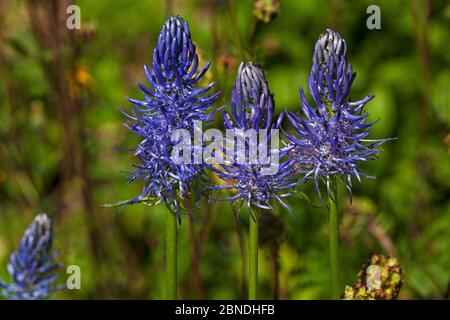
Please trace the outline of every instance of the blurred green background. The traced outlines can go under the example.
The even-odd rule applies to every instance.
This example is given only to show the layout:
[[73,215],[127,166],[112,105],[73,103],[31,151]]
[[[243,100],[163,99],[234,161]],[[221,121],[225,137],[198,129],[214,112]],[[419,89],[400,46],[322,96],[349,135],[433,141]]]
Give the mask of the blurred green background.
[[[64,299],[107,298],[138,299],[160,299],[164,297],[164,207],[139,205],[110,209],[102,208],[100,204],[133,198],[142,190],[139,183],[127,184],[126,171],[135,160],[131,152],[118,151],[117,147],[133,148],[138,141],[122,124],[125,120],[119,109],[130,110],[126,97],[142,98],[136,83],[145,82],[143,65],[151,63],[152,52],[162,25],[169,14],[179,14],[188,21],[203,64],[211,60],[212,67],[206,76],[223,92],[216,107],[228,105],[230,91],[241,56],[237,46],[239,35],[246,57],[263,66],[279,112],[285,109],[299,110],[299,86],[306,87],[315,40],[329,26],[346,38],[349,59],[357,73],[351,94],[355,100],[374,93],[375,99],[366,106],[372,119],[381,119],[374,127],[372,138],[397,137],[396,141],[386,143],[379,160],[365,164],[364,171],[378,178],[355,185],[352,207],[344,190],[340,190],[342,211],[341,236],[344,283],[353,284],[363,262],[375,253],[398,255],[406,277],[399,299],[448,299],[450,268],[450,170],[449,46],[450,6],[448,1],[417,0],[405,1],[363,1],[323,0],[281,1],[278,15],[268,23],[258,22],[254,12],[255,1],[197,0],[167,0],[75,1],[81,8],[81,30],[69,31],[66,26],[68,0],[0,0],[0,278],[9,281],[6,265],[10,254],[17,246],[27,225],[38,212],[47,212],[54,220],[54,246],[65,265],[79,265],[82,273],[81,290],[63,291],[53,297]],[[288,200],[297,217],[282,211],[263,219],[260,259],[260,297],[288,299],[311,299],[330,298],[327,208],[315,208],[300,195]],[[179,236],[179,298],[237,299],[246,297],[246,242],[248,217],[244,210],[237,219],[228,203],[207,204],[205,200],[192,217],[184,217]],[[381,8],[381,30],[368,30],[366,8],[374,3]],[[320,205],[309,184],[302,190],[314,204]],[[68,275],[62,270],[58,281],[64,283]]]

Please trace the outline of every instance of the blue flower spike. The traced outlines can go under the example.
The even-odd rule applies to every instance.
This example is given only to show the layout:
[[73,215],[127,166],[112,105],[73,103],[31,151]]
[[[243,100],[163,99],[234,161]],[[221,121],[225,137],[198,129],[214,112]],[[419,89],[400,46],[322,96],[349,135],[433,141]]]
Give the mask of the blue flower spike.
[[180,200],[187,196],[190,189],[204,172],[205,165],[201,163],[176,163],[171,158],[173,148],[178,142],[171,139],[173,132],[178,129],[187,130],[192,136],[194,132],[194,121],[201,121],[203,126],[211,123],[214,112],[212,108],[217,99],[219,92],[211,92],[214,82],[202,88],[199,84],[209,67],[209,62],[199,70],[199,58],[196,52],[196,48],[192,41],[188,23],[177,15],[168,19],[163,26],[153,53],[152,68],[144,67],[145,74],[150,87],[138,84],[144,95],[144,100],[128,99],[135,106],[125,126],[142,139],[134,151],[140,163],[134,166],[135,170],[129,172],[130,182],[139,179],[143,181],[143,190],[139,197],[121,204],[132,204],[151,198],[163,203],[180,217]]
[[3,290],[2,295],[7,298],[18,300],[33,300],[44,299],[48,297],[58,289],[55,284],[61,264],[56,262],[56,254],[51,252],[52,240],[52,227],[50,218],[45,214],[42,213],[37,216],[26,230],[20,243],[17,251],[11,254],[7,268],[13,281],[11,285],[0,281],[0,286]]
[[[272,152],[278,152],[277,168],[268,174],[264,171],[272,164],[252,163],[248,161],[239,164],[236,154],[233,163],[225,163],[213,169],[221,180],[225,181],[226,185],[213,186],[214,190],[230,190],[233,195],[225,199],[237,203],[240,208],[244,202],[251,213],[251,205],[259,208],[272,210],[271,200],[275,200],[291,211],[282,199],[292,194],[290,190],[297,184],[291,162],[287,159],[286,154],[282,149],[272,150]],[[272,134],[271,129],[277,129],[280,121],[276,121],[274,115],[275,105],[273,95],[270,91],[262,69],[252,62],[242,62],[239,67],[237,79],[232,89],[231,100],[231,114],[223,111],[224,126],[226,130],[243,131],[254,128],[259,134],[259,142],[270,144]],[[267,141],[261,141],[261,134],[264,130]],[[245,149],[249,154],[249,143],[246,141]],[[259,150],[259,157],[262,151]]]
[[304,90],[300,89],[302,115],[292,112],[288,112],[287,117],[295,130],[295,134],[287,134],[291,146],[290,157],[295,161],[297,170],[303,175],[303,181],[313,179],[316,192],[322,200],[320,186],[321,181],[325,185],[330,196],[330,178],[334,176],[339,177],[349,191],[351,201],[352,191],[352,180],[361,181],[361,177],[370,177],[360,170],[361,163],[375,159],[380,151],[380,145],[390,139],[373,140],[367,138],[370,133],[370,128],[376,122],[367,122],[368,114],[364,109],[365,105],[375,96],[370,95],[361,100],[351,101],[348,97],[352,83],[356,75],[346,57],[347,47],[344,39],[335,31],[328,29],[319,38],[315,46],[313,57],[313,63],[308,82],[309,91],[314,101],[314,106],[307,101]]

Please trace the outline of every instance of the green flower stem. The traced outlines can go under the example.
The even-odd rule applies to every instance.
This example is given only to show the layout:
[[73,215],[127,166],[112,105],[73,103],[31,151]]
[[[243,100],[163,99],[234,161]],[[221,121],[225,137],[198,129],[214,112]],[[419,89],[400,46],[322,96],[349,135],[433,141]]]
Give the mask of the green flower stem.
[[170,212],[167,213],[166,236],[166,299],[171,300],[177,300],[177,218],[176,214]]
[[255,210],[253,214],[253,218],[250,217],[249,226],[249,278],[249,300],[256,300],[257,298],[258,271],[258,244],[259,214],[259,210]]
[[339,226],[338,207],[337,188],[337,184],[336,177],[334,176],[330,178],[330,191],[328,207],[329,211],[329,230],[330,234],[329,241],[330,265],[331,273],[331,277],[332,299],[339,300],[341,295],[340,275],[339,252]]

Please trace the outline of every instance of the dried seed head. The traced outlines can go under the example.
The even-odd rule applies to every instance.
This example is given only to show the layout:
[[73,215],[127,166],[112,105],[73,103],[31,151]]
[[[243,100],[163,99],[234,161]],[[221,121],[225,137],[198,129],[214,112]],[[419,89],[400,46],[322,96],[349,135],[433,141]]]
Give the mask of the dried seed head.
[[253,12],[257,19],[266,23],[268,23],[275,19],[275,18],[279,12],[280,8],[280,2],[277,0],[257,0],[256,2],[255,0],[254,8]]
[[390,300],[395,299],[398,295],[403,281],[402,278],[402,270],[397,258],[396,257],[379,255],[373,255],[363,266],[358,275],[358,282],[351,286],[346,286],[345,291],[343,295],[343,299],[348,300]]

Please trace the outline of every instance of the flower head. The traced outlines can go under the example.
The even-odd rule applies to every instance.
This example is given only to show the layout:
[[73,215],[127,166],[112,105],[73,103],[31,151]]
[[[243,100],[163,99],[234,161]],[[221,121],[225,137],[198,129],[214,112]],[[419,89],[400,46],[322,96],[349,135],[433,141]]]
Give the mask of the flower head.
[[216,186],[215,189],[230,190],[235,194],[227,200],[246,202],[249,209],[251,205],[266,209],[271,209],[270,200],[277,199],[282,205],[287,207],[281,198],[290,195],[289,189],[295,185],[290,161],[286,161],[285,155],[281,150],[272,147],[271,154],[275,153],[280,157],[276,159],[278,167],[274,170],[268,169],[275,163],[265,163],[260,149],[258,158],[251,160],[251,150],[257,142],[246,139],[247,130],[255,130],[259,135],[259,148],[263,145],[267,145],[272,139],[279,139],[273,135],[281,120],[276,122],[274,118],[274,101],[263,72],[258,66],[250,62],[240,64],[237,79],[232,89],[231,100],[231,115],[224,111],[223,116],[225,129],[234,131],[239,138],[238,140],[245,144],[244,152],[246,161],[240,163],[238,159],[241,154],[235,148],[234,142],[232,145],[234,157],[231,162],[221,165],[219,169],[215,169],[220,179],[228,182],[228,186]]
[[287,135],[291,145],[290,155],[295,162],[299,171],[304,174],[304,179],[313,178],[316,190],[320,198],[319,182],[324,180],[329,194],[330,177],[334,175],[339,176],[351,194],[352,190],[352,178],[356,178],[359,182],[361,176],[368,176],[361,172],[359,166],[361,162],[375,159],[380,150],[379,145],[388,140],[371,140],[366,138],[370,132],[370,127],[375,123],[367,121],[368,113],[363,109],[367,102],[371,100],[374,96],[368,96],[361,100],[352,102],[348,97],[352,83],[356,75],[347,61],[345,40],[336,32],[329,29],[318,38],[313,56],[313,63],[309,78],[309,90],[315,103],[314,108],[305,98],[304,90],[300,88],[301,106],[304,117],[292,112],[288,113],[288,118],[298,135]]
[[51,221],[46,214],[39,214],[35,218],[24,234],[17,251],[11,254],[7,268],[14,283],[8,285],[0,281],[0,287],[4,289],[2,295],[8,298],[21,300],[42,299],[47,297],[56,290],[54,283],[57,277],[57,272],[61,265],[55,262],[56,255],[51,252],[52,238],[52,234]]
[[173,132],[178,129],[186,129],[192,134],[194,130],[194,121],[209,123],[214,113],[211,109],[217,98],[218,92],[211,94],[207,93],[214,86],[214,82],[205,87],[200,87],[199,82],[209,68],[209,63],[199,70],[199,60],[195,46],[192,42],[188,23],[178,16],[169,18],[163,26],[153,53],[153,58],[151,70],[146,65],[144,69],[150,88],[143,85],[139,85],[144,94],[144,101],[129,99],[135,105],[127,125],[130,130],[142,139],[135,151],[135,155],[139,158],[140,162],[134,171],[130,172],[130,181],[142,178],[144,185],[143,191],[138,198],[129,201],[135,203],[146,197],[155,197],[178,212],[179,206],[179,198],[186,195],[194,180],[200,176],[204,169],[204,165],[198,164],[175,163],[171,158],[173,148],[178,142],[171,139]]
[[280,10],[280,4],[279,0],[259,0],[255,1],[254,6],[253,13],[257,19],[264,22],[264,23],[268,23],[273,20],[274,20]]

